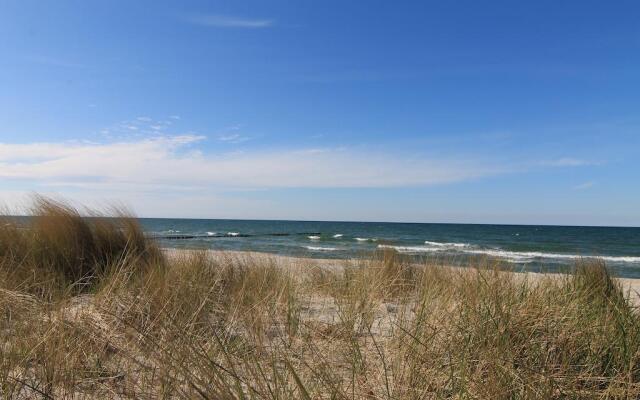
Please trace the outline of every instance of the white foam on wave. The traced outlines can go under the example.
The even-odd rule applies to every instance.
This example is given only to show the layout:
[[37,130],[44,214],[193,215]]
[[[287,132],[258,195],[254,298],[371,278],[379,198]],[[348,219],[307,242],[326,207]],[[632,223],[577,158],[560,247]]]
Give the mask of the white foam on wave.
[[444,247],[469,247],[470,245],[465,243],[447,242],[441,242],[425,241],[425,244],[433,246]]
[[572,260],[583,259],[599,259],[612,262],[640,263],[640,257],[628,256],[599,256],[587,255],[565,254],[554,253],[534,252],[519,252],[504,250],[480,249],[471,249],[469,250],[462,250],[466,253],[475,254],[481,254],[516,260],[528,260],[537,258],[556,259],[568,259]]
[[[630,256],[587,256],[572,254],[546,253],[542,252],[522,252],[494,249],[476,249],[463,247],[459,247],[455,250],[466,254],[486,255],[494,257],[502,258],[509,262],[520,263],[528,263],[533,261],[538,258],[541,259],[568,259],[572,260],[583,259],[600,259],[611,262],[636,263],[640,263],[640,257]],[[378,248],[391,248],[403,253],[440,252],[450,250],[448,247],[435,245],[431,246],[404,246],[378,245]]]
[[381,244],[376,247],[380,248],[384,248],[397,250],[399,252],[408,253],[431,252],[445,251],[448,250],[444,247],[439,247],[417,246],[403,246],[387,245]]
[[312,235],[307,237],[311,240],[320,240],[320,236],[314,235]]
[[333,247],[329,247],[311,246],[305,246],[306,249],[313,251],[337,251],[340,249]]
[[334,233],[333,238],[342,238],[343,236],[343,234],[335,234]]
[[227,236],[231,236],[234,237],[239,236],[240,233],[238,232],[227,232]]
[[216,232],[207,232],[205,233],[209,236],[213,236],[216,235]]
[[359,242],[367,242],[369,241],[374,242],[378,240],[374,238],[364,238],[356,237],[355,240]]

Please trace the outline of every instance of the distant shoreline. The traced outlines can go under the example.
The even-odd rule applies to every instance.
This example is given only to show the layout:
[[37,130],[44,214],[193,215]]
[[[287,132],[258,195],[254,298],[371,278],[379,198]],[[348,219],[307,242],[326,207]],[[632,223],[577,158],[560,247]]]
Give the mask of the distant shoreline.
[[[499,223],[477,222],[425,222],[415,221],[411,222],[407,221],[373,221],[351,220],[334,220],[278,219],[256,219],[234,218],[207,218],[185,217],[135,217],[140,220],[179,220],[202,221],[232,221],[255,222],[291,222],[314,223],[327,223],[382,224],[396,224],[419,225],[447,225],[470,226],[494,226],[517,227],[534,227],[538,226],[543,227],[578,228],[621,228],[640,229],[640,225],[598,225],[594,224],[588,225],[566,224],[542,223],[533,224],[531,223]],[[20,215],[16,217],[29,217]]]
[[399,223],[313,222],[287,221],[221,220],[144,219],[140,222],[146,234],[163,247],[209,249],[235,251],[252,251],[298,257],[324,259],[348,259],[365,257],[380,249],[390,248],[419,260],[431,258],[456,265],[487,260],[499,260],[527,271],[540,272],[566,272],[581,258],[601,258],[616,276],[640,279],[640,229],[631,228],[477,225]]

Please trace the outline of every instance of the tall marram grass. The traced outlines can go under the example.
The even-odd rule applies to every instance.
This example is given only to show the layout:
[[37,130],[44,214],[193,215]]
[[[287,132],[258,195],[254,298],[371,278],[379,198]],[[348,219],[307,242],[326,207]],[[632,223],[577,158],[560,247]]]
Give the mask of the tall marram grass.
[[135,220],[125,215],[86,217],[67,205],[39,197],[34,206],[34,217],[26,225],[7,217],[0,230],[0,395],[4,398],[96,398],[311,399],[428,399],[451,398],[506,399],[574,398],[631,399],[640,398],[640,318],[635,307],[601,261],[580,261],[572,274],[541,276],[508,273],[488,263],[463,269],[427,262],[418,265],[390,251],[338,265],[265,256],[192,252],[162,252],[143,235]]
[[28,292],[33,291],[43,294],[51,294],[47,289],[64,288],[71,289],[75,293],[88,290],[115,265],[124,262],[141,267],[152,262],[157,265],[160,260],[158,248],[145,238],[142,230],[134,219],[123,210],[113,209],[113,215],[108,217],[95,212],[88,211],[85,217],[69,204],[40,196],[36,196],[31,207],[31,218],[25,221],[4,216],[0,222],[0,250],[3,275],[6,284],[8,280],[12,280]]

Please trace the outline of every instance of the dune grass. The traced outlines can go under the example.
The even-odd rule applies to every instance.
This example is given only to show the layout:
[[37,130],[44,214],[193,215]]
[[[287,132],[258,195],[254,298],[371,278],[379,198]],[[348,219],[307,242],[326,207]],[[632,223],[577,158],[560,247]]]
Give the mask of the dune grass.
[[86,398],[323,399],[414,399],[469,398],[494,399],[589,398],[633,399],[640,397],[640,317],[602,262],[578,262],[573,273],[533,279],[488,265],[450,268],[430,262],[418,266],[389,251],[331,268],[309,260],[304,264],[292,264],[283,259],[265,256],[213,255],[202,252],[163,253],[142,234],[134,219],[120,212],[113,219],[92,213],[87,217],[65,204],[38,197],[27,226],[5,217],[0,227],[0,395],[4,398]]

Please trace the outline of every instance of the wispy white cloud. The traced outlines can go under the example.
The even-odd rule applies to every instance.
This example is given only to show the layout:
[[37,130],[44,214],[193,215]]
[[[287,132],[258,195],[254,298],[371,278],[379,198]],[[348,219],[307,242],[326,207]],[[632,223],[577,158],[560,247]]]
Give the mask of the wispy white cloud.
[[592,188],[596,183],[593,181],[590,181],[579,184],[573,187],[574,190],[584,190]]
[[245,135],[241,133],[242,125],[238,123],[237,125],[233,125],[225,128],[218,134],[216,138],[220,141],[225,143],[236,144],[242,143],[247,141],[251,139],[250,137]]
[[105,138],[111,140],[127,140],[131,138],[136,138],[155,137],[165,132],[170,128],[179,123],[179,117],[174,115],[161,119],[157,119],[147,116],[139,116],[129,120],[125,120],[108,127],[102,129],[98,132]]
[[206,15],[195,15],[188,17],[188,21],[194,24],[211,27],[224,28],[258,29],[272,27],[275,23],[275,21],[271,19],[266,19],[244,18],[228,15],[212,14]]
[[276,150],[266,151],[246,150],[242,152],[211,154],[204,151],[199,145],[206,137],[190,134],[103,143],[50,143],[0,144],[0,178],[44,186],[65,186],[95,190],[131,189],[136,190],[159,190],[187,188],[330,188],[399,187],[440,184],[462,181],[504,172],[500,167],[453,159],[410,158],[399,154],[372,153],[347,149],[339,151],[318,151],[314,149]]
[[551,160],[547,160],[540,162],[540,165],[550,167],[576,167],[594,165],[600,164],[597,162],[575,158],[569,157],[563,157],[557,159]]
[[240,143],[245,142],[251,138],[242,135],[238,133],[229,133],[231,134],[226,134],[218,136],[218,140],[223,142],[236,144]]

